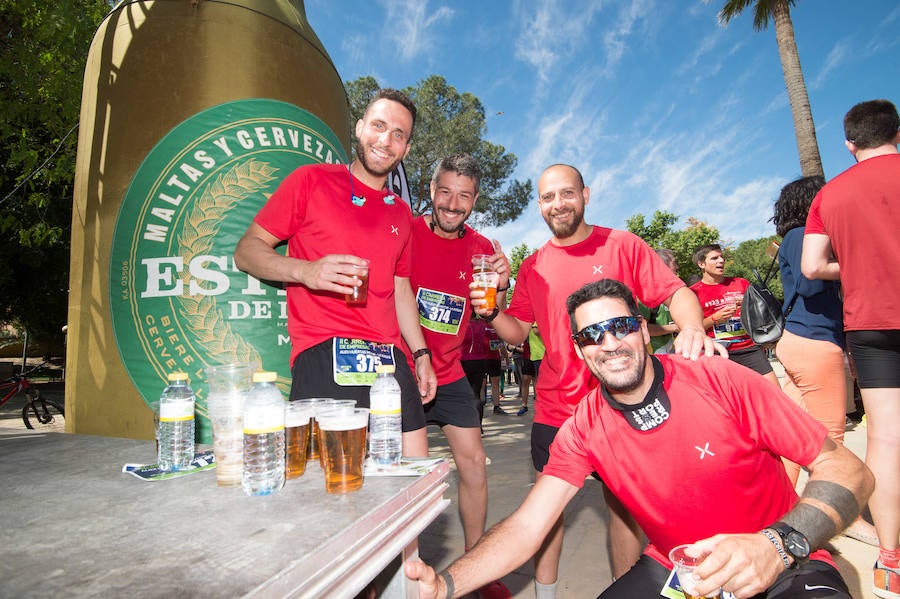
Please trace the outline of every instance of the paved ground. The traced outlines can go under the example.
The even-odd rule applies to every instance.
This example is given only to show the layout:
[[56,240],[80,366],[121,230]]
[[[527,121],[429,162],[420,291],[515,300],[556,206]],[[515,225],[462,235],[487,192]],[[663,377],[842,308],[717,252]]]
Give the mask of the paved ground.
[[[606,536],[606,511],[598,482],[589,480],[566,510],[566,535],[561,566],[559,598],[578,598],[595,597],[610,581]],[[523,417],[515,416],[516,400],[507,398],[503,404],[511,414],[506,416],[495,415],[486,409],[483,440],[488,457],[489,497],[488,525],[495,524],[518,506],[533,484],[529,439],[533,410]],[[457,510],[456,472],[451,471],[446,497],[451,498],[452,504],[420,537],[420,554],[428,562],[443,568],[463,551],[463,538]],[[836,559],[855,599],[876,599],[871,590],[871,570],[876,554],[875,548],[845,537],[836,537],[832,543],[839,552]],[[503,579],[516,599],[533,599],[532,564],[528,562]],[[24,429],[20,411],[25,400],[17,397],[0,407],[0,427]],[[846,435],[846,444],[858,455],[865,456],[865,426],[860,426]],[[433,454],[451,457],[444,436],[433,426],[428,435]],[[62,401],[62,386],[59,382],[40,385],[46,396]]]

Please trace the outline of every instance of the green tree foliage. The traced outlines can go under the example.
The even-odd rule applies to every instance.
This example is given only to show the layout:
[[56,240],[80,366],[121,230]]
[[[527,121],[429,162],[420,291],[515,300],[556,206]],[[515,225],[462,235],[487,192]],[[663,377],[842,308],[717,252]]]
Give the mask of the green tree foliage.
[[523,242],[512,248],[508,255],[509,259],[511,278],[515,279],[524,259],[536,251],[536,248],[531,248],[524,242]]
[[[760,277],[765,277],[773,260],[766,252],[774,242],[780,242],[780,238],[776,234],[768,237],[744,241],[729,253],[729,260],[726,266],[726,275],[741,277],[753,282],[759,282],[753,272],[754,268],[758,271]],[[779,300],[783,300],[783,291],[777,261],[772,268],[773,273],[767,285],[772,292]]]
[[[510,180],[518,159],[503,147],[483,139],[486,132],[485,110],[479,99],[471,93],[460,93],[441,76],[431,75],[414,86],[403,89],[413,100],[417,108],[417,119],[410,153],[403,162],[412,197],[413,214],[423,214],[430,210],[430,182],[434,170],[441,158],[456,153],[465,152],[477,159],[482,170],[480,195],[469,223],[476,228],[490,225],[499,226],[518,218],[534,193],[532,181]],[[345,83],[350,105],[352,132],[367,103],[380,86],[373,77],[364,77]]]
[[679,218],[670,212],[656,210],[648,225],[644,214],[638,213],[625,220],[627,229],[640,237],[655,249],[667,248],[673,251],[678,265],[678,275],[686,281],[690,275],[698,273],[698,268],[693,264],[691,256],[696,249],[700,246],[719,242],[720,235],[718,229],[692,217],[687,219],[685,228],[676,231],[673,227]]
[[31,0],[0,0],[0,174],[0,322],[26,328],[33,339],[47,342],[61,339],[61,328],[66,320],[72,197],[77,141],[75,130],[78,122],[84,69],[90,43],[97,26],[111,8],[106,0],[57,0],[53,2],[35,2]]
[[803,176],[824,175],[816,135],[810,104],[797,48],[790,11],[796,0],[725,0],[719,14],[719,21],[726,24],[752,5],[753,9],[753,25],[755,30],[759,31],[767,28],[770,18],[774,23],[776,40],[792,115],[798,152]]

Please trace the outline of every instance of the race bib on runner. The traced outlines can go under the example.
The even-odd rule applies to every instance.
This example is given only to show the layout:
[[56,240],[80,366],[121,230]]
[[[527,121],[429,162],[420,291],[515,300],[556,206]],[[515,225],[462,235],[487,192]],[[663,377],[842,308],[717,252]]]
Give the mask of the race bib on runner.
[[438,291],[423,288],[419,288],[417,295],[417,301],[420,325],[424,328],[439,333],[454,335],[458,333],[466,305],[466,298]]
[[[660,595],[668,599],[685,599],[685,595],[678,581],[677,575],[674,570],[671,570],[665,584],[661,590]],[[720,599],[735,599],[732,593],[725,591],[720,591],[720,594],[716,596]]]
[[365,385],[370,386],[374,383],[376,376],[376,366],[381,365],[395,365],[393,354],[393,344],[375,343],[358,339],[334,338],[333,343],[333,373],[335,383],[342,386],[358,386]]
[[716,340],[727,342],[742,340],[748,336],[743,327],[740,317],[733,317],[724,323],[714,325],[714,332]]

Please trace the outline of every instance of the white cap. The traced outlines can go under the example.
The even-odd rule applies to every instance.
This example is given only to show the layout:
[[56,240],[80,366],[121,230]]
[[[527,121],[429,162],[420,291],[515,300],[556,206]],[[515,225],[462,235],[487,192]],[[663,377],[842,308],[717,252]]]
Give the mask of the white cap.
[[169,381],[175,381],[188,380],[188,375],[184,372],[172,372],[167,377]]

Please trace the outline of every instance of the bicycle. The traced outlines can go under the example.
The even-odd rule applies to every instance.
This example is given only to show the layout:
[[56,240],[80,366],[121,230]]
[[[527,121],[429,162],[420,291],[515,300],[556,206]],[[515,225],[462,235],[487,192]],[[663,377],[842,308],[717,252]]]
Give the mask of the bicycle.
[[65,432],[64,408],[56,402],[42,397],[38,388],[34,386],[28,377],[48,363],[45,362],[0,382],[0,392],[4,395],[0,399],[0,407],[21,392],[25,394],[26,402],[22,410],[22,418],[26,428],[51,432]]

